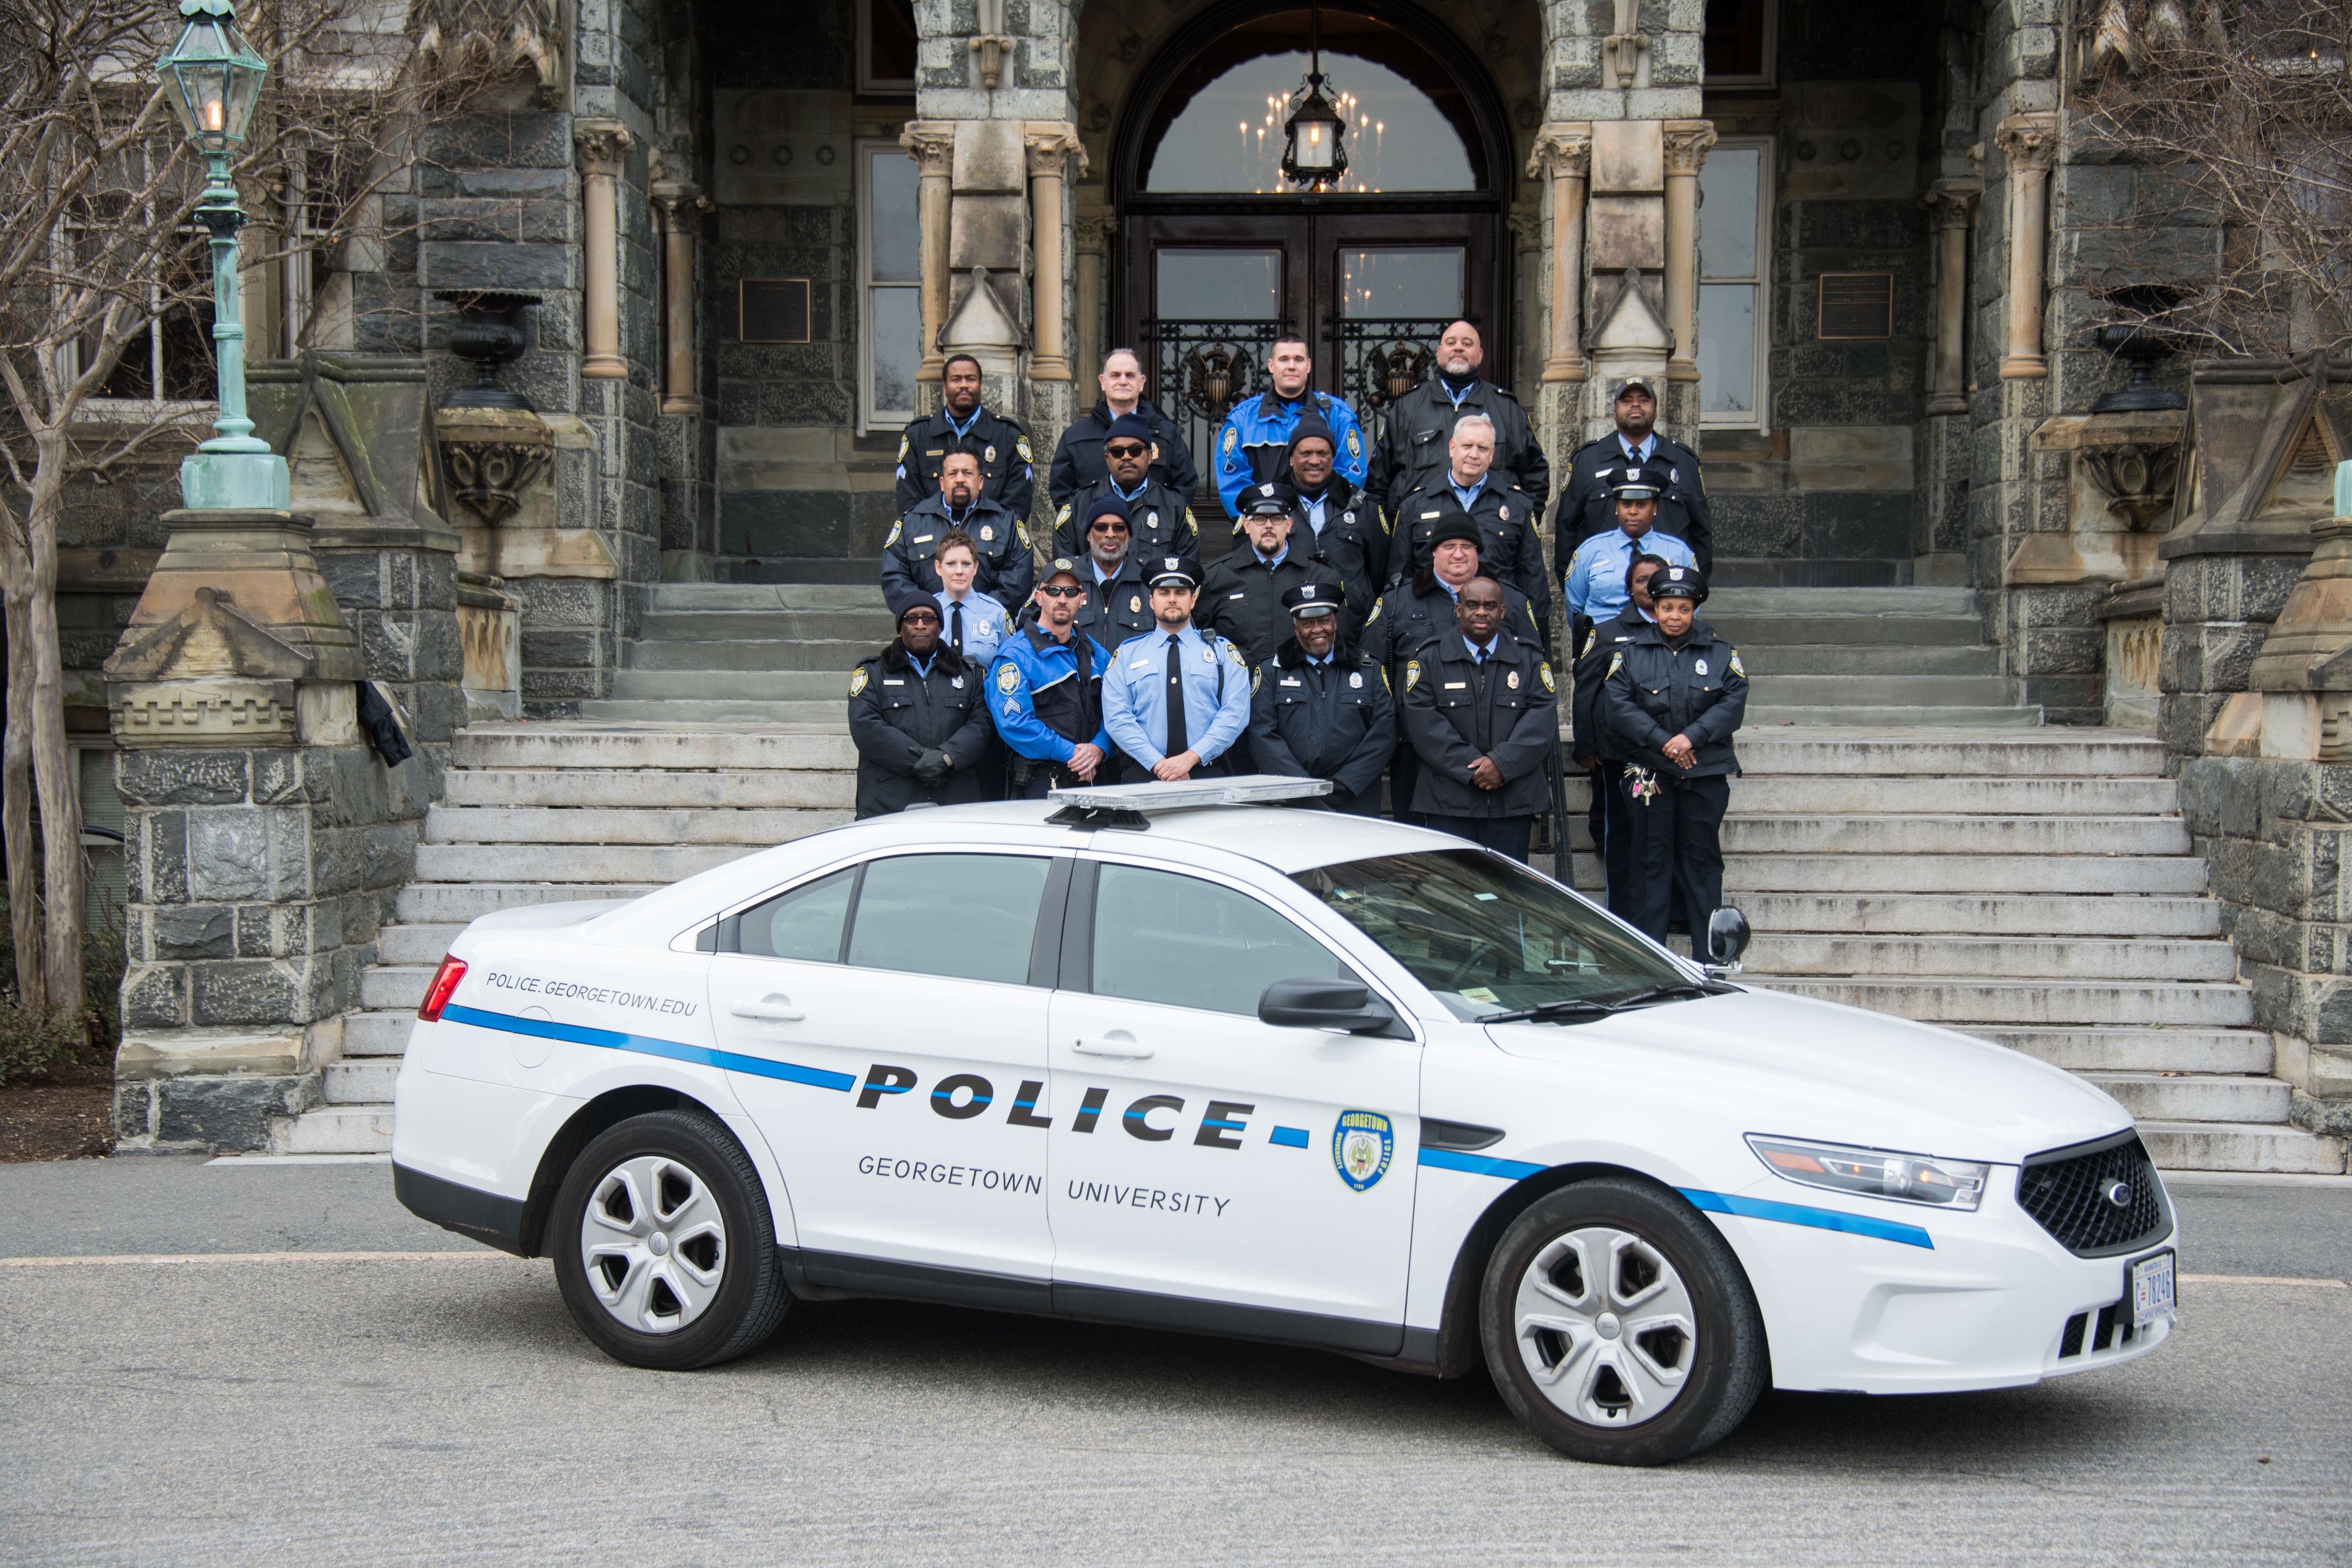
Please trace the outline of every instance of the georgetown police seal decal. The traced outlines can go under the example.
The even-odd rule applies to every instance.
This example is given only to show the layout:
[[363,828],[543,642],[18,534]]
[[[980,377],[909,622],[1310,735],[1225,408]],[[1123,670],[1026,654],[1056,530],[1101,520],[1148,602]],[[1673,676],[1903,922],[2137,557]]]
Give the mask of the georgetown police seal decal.
[[1391,1119],[1381,1113],[1350,1110],[1340,1113],[1333,1133],[1332,1156],[1339,1177],[1354,1191],[1364,1192],[1377,1184],[1390,1168],[1395,1148]]
[[1018,667],[1008,660],[1000,667],[997,677],[997,687],[1001,693],[1012,694],[1019,688],[1022,678]]

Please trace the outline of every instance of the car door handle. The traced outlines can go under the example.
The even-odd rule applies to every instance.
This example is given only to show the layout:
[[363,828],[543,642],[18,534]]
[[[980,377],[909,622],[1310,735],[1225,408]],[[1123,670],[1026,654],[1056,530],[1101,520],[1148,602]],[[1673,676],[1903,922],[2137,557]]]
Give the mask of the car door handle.
[[1074,1041],[1072,1049],[1077,1053],[1113,1058],[1138,1059],[1148,1058],[1153,1055],[1151,1048],[1139,1045],[1128,1031],[1113,1029],[1094,1040],[1081,1038]]
[[797,1022],[805,1019],[805,1011],[793,1005],[789,997],[777,994],[772,994],[757,1003],[736,1003],[730,1009],[733,1016],[740,1018],[767,1022]]

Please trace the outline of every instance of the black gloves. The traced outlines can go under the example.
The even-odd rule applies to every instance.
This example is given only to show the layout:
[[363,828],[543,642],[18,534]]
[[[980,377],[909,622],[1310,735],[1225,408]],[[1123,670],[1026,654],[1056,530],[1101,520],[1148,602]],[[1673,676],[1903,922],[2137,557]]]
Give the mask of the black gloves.
[[912,772],[915,778],[926,787],[936,787],[946,779],[951,769],[951,761],[944,750],[929,750],[923,752],[913,765]]

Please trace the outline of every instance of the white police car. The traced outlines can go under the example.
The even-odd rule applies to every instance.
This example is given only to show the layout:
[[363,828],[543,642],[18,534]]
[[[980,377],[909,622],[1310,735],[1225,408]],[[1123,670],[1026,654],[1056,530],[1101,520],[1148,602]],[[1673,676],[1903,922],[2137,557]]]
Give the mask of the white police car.
[[1649,1464],[1696,1452],[1735,1428],[1763,1387],[1902,1393],[2001,1387],[2137,1357],[2165,1342],[2173,1317],[2172,1209],[2124,1110],[2084,1081],[1992,1044],[1882,1016],[1730,984],[1650,943],[1551,880],[1438,833],[1349,816],[1230,804],[1297,794],[1297,780],[1144,785],[888,816],[791,842],[627,903],[515,908],[475,921],[436,974],[399,1077],[394,1156],[399,1197],[417,1215],[519,1254],[551,1256],[575,1321],[611,1356],[648,1368],[703,1367],[760,1345],[796,1297],[890,1296],[1320,1346],[1417,1373],[1455,1376],[1484,1363],[1516,1414],[1553,1446],[1581,1459]]

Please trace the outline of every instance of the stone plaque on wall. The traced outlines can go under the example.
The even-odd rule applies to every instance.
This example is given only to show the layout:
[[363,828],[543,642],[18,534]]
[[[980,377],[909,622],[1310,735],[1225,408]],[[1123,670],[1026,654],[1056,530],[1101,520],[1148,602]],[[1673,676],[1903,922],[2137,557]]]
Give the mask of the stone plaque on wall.
[[739,341],[745,343],[808,343],[811,340],[811,280],[807,279],[745,279],[739,280]]
[[1887,272],[1867,273],[1826,273],[1820,276],[1817,339],[1823,341],[1888,340],[1893,336],[1894,274]]

